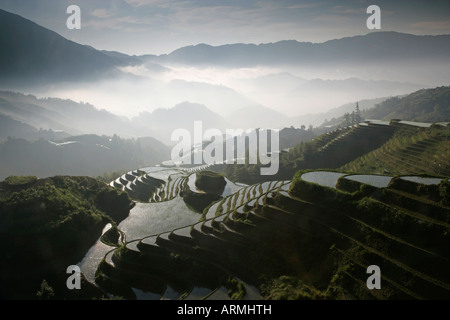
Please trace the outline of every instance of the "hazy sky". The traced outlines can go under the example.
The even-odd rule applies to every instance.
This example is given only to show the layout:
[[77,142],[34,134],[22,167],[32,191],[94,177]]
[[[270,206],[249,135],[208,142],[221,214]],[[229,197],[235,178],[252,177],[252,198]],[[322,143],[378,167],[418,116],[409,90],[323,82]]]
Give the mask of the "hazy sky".
[[[364,34],[372,31],[366,28],[366,21],[369,16],[366,12],[368,6],[374,4],[381,8],[381,31],[395,31],[416,34],[450,34],[450,0],[373,0],[369,1],[355,0],[207,0],[0,0],[0,8],[20,15],[56,32],[69,39],[79,43],[93,46],[97,49],[114,50],[129,54],[157,54],[168,53],[182,46],[204,43],[215,45],[231,43],[264,43],[292,39],[300,41],[321,42],[331,39]],[[67,30],[66,21],[69,16],[65,11],[70,4],[77,4],[81,10],[81,30]]]

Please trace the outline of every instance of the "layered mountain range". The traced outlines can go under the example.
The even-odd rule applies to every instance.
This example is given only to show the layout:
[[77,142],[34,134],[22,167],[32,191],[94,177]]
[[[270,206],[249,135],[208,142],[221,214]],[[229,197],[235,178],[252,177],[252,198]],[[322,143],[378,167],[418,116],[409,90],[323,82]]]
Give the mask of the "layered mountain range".
[[[327,119],[338,118],[354,110],[357,102],[362,111],[370,109],[393,96],[400,96],[435,86],[448,85],[450,70],[450,35],[434,36],[419,36],[394,32],[377,32],[319,43],[308,43],[291,40],[262,44],[233,44],[218,46],[200,44],[181,48],[168,54],[132,56],[118,52],[101,50],[74,42],[21,16],[0,9],[0,139],[4,148],[9,143],[11,156],[3,174],[7,174],[19,164],[13,160],[20,154],[32,159],[36,153],[21,152],[26,149],[70,151],[65,155],[85,154],[102,156],[93,159],[109,159],[110,140],[116,135],[128,142],[135,158],[124,167],[153,164],[168,158],[172,132],[181,127],[192,132],[194,121],[203,121],[203,129],[295,128],[294,137],[305,137],[304,129],[322,124]],[[421,108],[416,112],[388,113],[409,120],[420,119],[420,113],[432,111],[438,118],[448,106],[440,104]],[[98,174],[98,169],[69,172],[75,174]],[[104,171],[121,169],[115,164],[104,167]],[[152,137],[153,140],[130,140],[139,137]],[[87,134],[96,135],[91,139],[78,138]],[[57,164],[43,160],[51,167],[57,168]],[[18,143],[16,139],[24,139],[28,141]],[[28,169],[13,172],[26,173]],[[22,162],[23,169],[30,165]],[[45,147],[38,144],[47,141]]]
[[[218,46],[199,44],[180,48],[168,54],[131,56],[120,52],[100,50],[68,40],[58,34],[20,16],[0,10],[0,89],[30,93],[40,96],[58,97],[86,101],[106,110],[132,117],[142,112],[151,112],[158,108],[170,108],[185,101],[206,105],[211,110],[223,116],[230,116],[243,108],[259,106],[269,108],[290,117],[321,113],[349,102],[406,94],[424,88],[448,84],[450,35],[422,36],[392,32],[374,32],[364,35],[331,40],[321,43],[302,42],[290,40],[261,44],[233,44]],[[319,125],[323,118],[310,124]]]

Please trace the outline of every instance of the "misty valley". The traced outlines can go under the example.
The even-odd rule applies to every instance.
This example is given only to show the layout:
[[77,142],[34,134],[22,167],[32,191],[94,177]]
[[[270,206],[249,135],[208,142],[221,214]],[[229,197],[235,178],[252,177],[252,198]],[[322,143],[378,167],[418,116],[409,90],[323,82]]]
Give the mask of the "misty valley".
[[[215,310],[190,308],[188,300],[371,300],[450,299],[450,54],[450,35],[422,36],[391,31],[379,31],[317,43],[288,40],[262,44],[190,45],[165,54],[130,55],[79,44],[23,17],[0,9],[0,300],[184,300],[180,313],[207,312],[213,314]],[[249,303],[237,310],[253,310]]]

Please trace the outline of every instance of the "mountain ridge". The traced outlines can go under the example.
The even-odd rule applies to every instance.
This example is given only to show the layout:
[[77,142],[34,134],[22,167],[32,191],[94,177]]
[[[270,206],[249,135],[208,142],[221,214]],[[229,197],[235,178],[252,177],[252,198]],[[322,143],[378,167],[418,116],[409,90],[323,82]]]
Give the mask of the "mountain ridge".
[[18,15],[0,9],[0,57],[0,79],[12,81],[27,80],[43,80],[47,78],[55,80],[71,80],[76,81],[81,79],[122,74],[116,67],[127,65],[134,65],[151,61],[156,62],[187,63],[194,65],[222,65],[235,67],[265,65],[307,65],[354,64],[360,62],[385,64],[389,62],[403,63],[403,61],[433,59],[433,61],[448,62],[450,58],[446,54],[450,49],[450,35],[416,35],[391,31],[378,31],[356,36],[330,40],[320,43],[302,42],[295,40],[281,40],[276,42],[256,44],[239,43],[213,46],[204,43],[179,48],[167,54],[157,55],[129,55],[114,51],[98,50],[90,46],[79,44],[69,40],[54,32]]
[[[51,98],[39,99],[32,95],[4,91],[0,91],[0,115],[11,132],[1,131],[1,138],[12,137],[29,139],[33,132],[37,134],[36,139],[49,136],[50,131],[45,134],[42,130],[50,130],[54,132],[64,131],[69,135],[94,134],[111,136],[115,134],[126,138],[152,136],[167,145],[172,144],[170,137],[173,130],[180,128],[186,129],[192,133],[194,121],[203,121],[203,129],[212,128],[223,130],[228,129],[273,128],[280,129],[291,126],[300,127],[326,125],[326,118],[334,124],[341,119],[346,112],[351,113],[355,108],[357,101],[364,116],[375,119],[387,117],[386,111],[378,117],[374,107],[384,101],[395,97],[400,98],[407,95],[386,96],[381,98],[355,100],[325,112],[291,117],[271,108],[255,104],[240,108],[227,116],[222,116],[203,104],[186,101],[169,108],[157,108],[151,112],[145,111],[130,119],[96,107],[88,103],[79,103],[67,99]],[[395,113],[395,117],[410,120],[418,119],[427,120],[428,118],[418,117],[420,113],[409,112],[407,116],[403,103],[403,111]],[[447,86],[425,89],[419,89],[408,95],[428,97],[427,92],[448,90]],[[446,107],[440,102],[439,110]]]
[[25,82],[31,84],[50,79],[54,81],[69,80],[78,81],[87,77],[93,78],[98,77],[106,73],[112,74],[117,73],[114,69],[118,61],[89,46],[79,44],[63,37],[57,33],[20,16],[0,9],[0,83],[7,84],[11,82],[23,85]]
[[[316,63],[332,61],[337,55],[341,56],[340,63],[346,63],[355,62],[361,60],[383,62],[388,58],[395,61],[413,59],[420,59],[422,55],[426,54],[438,59],[448,60],[448,56],[444,54],[450,49],[450,34],[433,36],[429,35],[416,35],[391,31],[379,31],[361,35],[330,40],[321,43],[303,42],[295,40],[281,40],[276,42],[256,44],[237,43],[214,46],[203,43],[179,48],[168,54],[149,57],[157,61],[163,61],[205,65],[210,64],[220,64],[240,66],[248,65],[269,64],[267,65],[292,63],[303,65],[307,63]],[[359,50],[355,50],[355,45],[360,45]],[[445,49],[434,50],[438,46]]]

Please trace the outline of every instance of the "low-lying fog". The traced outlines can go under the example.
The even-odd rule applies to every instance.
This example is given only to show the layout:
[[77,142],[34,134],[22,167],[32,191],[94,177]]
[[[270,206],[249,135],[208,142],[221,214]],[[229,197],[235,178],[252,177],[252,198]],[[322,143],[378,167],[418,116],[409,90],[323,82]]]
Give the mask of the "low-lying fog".
[[104,109],[116,114],[132,118],[144,111],[151,112],[159,108],[170,108],[185,101],[202,104],[211,110],[225,117],[232,115],[241,108],[259,106],[264,106],[291,117],[324,112],[350,102],[355,102],[359,100],[407,94],[419,89],[448,84],[445,80],[450,70],[429,64],[425,66],[404,66],[392,68],[387,67],[367,66],[337,68],[309,69],[297,67],[269,67],[263,66],[247,68],[200,67],[178,65],[159,65],[152,63],[120,68],[124,77],[104,80],[93,83],[62,84],[43,90],[42,88],[30,89],[30,93],[40,97],[55,97],[91,103],[98,109]]

